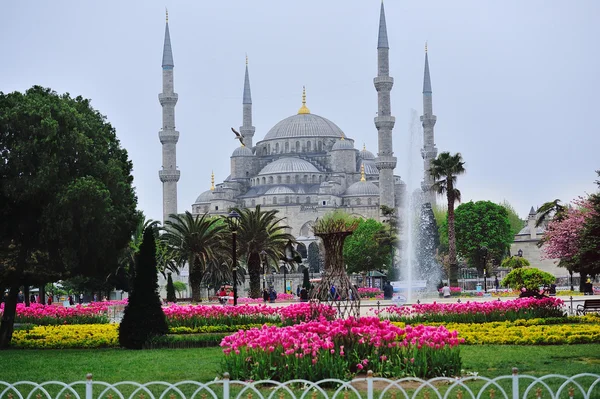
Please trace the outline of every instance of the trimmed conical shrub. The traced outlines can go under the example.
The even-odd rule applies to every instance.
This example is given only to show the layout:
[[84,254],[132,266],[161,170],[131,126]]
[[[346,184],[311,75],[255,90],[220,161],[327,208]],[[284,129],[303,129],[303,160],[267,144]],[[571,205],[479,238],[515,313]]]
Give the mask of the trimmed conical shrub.
[[135,274],[128,302],[119,329],[119,342],[121,346],[130,349],[142,349],[149,339],[155,336],[165,335],[168,331],[166,318],[161,306],[161,302],[158,292],[155,238],[151,228],[146,228],[140,250],[136,257],[135,268]]

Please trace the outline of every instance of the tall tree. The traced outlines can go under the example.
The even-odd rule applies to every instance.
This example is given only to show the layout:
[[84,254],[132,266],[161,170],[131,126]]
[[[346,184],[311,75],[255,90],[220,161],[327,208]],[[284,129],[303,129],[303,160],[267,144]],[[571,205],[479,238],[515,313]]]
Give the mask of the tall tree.
[[35,86],[24,93],[0,94],[0,204],[0,242],[2,258],[0,262],[0,281],[10,290],[0,326],[0,348],[7,348],[11,340],[19,287],[31,276],[52,281],[80,275],[88,277],[106,276],[110,270],[116,268],[120,252],[127,245],[136,223],[136,199],[133,187],[132,166],[125,150],[121,148],[114,129],[101,114],[90,106],[90,101],[81,97],[71,98],[68,94],[60,95],[49,89]]
[[277,217],[278,210],[263,211],[258,204],[255,209],[246,208],[242,209],[236,208],[232,209],[241,216],[237,222],[237,247],[238,259],[243,261],[247,264],[250,283],[250,298],[261,298],[260,278],[261,274],[261,253],[264,253],[268,262],[277,265],[282,257],[285,246],[288,241],[296,242],[294,238],[291,234],[287,233],[289,227],[283,224],[284,218]]
[[458,266],[456,248],[455,224],[454,207],[455,202],[460,202],[461,197],[461,193],[456,187],[457,176],[465,173],[464,162],[460,153],[452,155],[448,152],[442,152],[431,163],[430,173],[435,182],[432,188],[442,195],[446,193],[448,206],[448,235],[449,253],[450,275],[450,286],[458,286]]
[[[588,217],[580,234],[578,257],[579,269],[580,273],[588,274],[593,276],[600,275],[600,191],[589,197],[590,214]],[[600,189],[600,180],[596,182]],[[600,178],[600,171],[596,171],[596,172]]]
[[515,209],[508,201],[504,200],[503,202],[499,204],[501,206],[505,208],[507,212],[508,218],[510,224],[512,236],[515,236],[525,225],[525,221],[521,219]]
[[346,266],[349,273],[367,273],[374,270],[382,270],[391,264],[391,254],[388,245],[381,245],[378,239],[382,236],[385,226],[381,223],[373,219],[359,219],[357,226],[352,235],[347,238],[344,243],[343,255]]
[[133,280],[132,289],[122,320],[119,326],[119,342],[121,346],[130,349],[142,349],[151,337],[167,334],[168,328],[166,317],[161,306],[161,302],[158,292],[156,258],[156,251],[155,234],[151,228],[146,228],[143,235],[143,240],[139,251],[136,256],[135,269],[135,276]]
[[321,254],[320,248],[317,242],[311,242],[308,247],[308,256],[307,260],[311,271],[316,272],[320,272],[322,268],[323,260]]
[[192,302],[201,302],[201,285],[207,264],[218,258],[218,255],[223,244],[223,236],[225,225],[220,218],[211,217],[207,214],[194,216],[187,210],[184,215],[171,215],[170,220],[165,221],[165,233],[160,237],[166,241],[172,250],[177,262],[181,264],[187,262],[189,266],[189,283],[192,293]]
[[543,204],[537,211],[538,216],[537,218],[535,227],[539,227],[545,222],[552,220],[560,221],[566,216],[567,206],[560,204],[561,201],[558,199],[553,200],[555,201],[550,201]]
[[507,209],[490,201],[473,201],[459,205],[455,213],[455,224],[457,253],[466,260],[470,266],[476,268],[481,274],[487,263],[491,261],[498,265],[506,255],[514,238],[512,234]]

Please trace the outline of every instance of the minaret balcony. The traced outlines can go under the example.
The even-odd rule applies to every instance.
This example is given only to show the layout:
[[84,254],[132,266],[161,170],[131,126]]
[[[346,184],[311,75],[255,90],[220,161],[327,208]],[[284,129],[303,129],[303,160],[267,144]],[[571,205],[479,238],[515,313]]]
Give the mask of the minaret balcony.
[[178,94],[176,93],[164,94],[166,93],[160,93],[158,96],[161,106],[169,105],[174,106],[175,106],[178,100]]
[[166,182],[175,182],[179,181],[180,177],[180,171],[178,170],[170,170],[164,169],[159,171],[159,178],[163,183]]
[[386,76],[379,76],[374,78],[374,85],[377,91],[391,91],[391,90],[393,86],[394,80],[392,77]]
[[382,155],[378,154],[378,156],[375,160],[375,164],[378,170],[387,169],[394,169],[396,166],[397,162],[397,158],[391,155]]
[[159,131],[159,138],[161,143],[164,144],[171,143],[169,144],[177,143],[178,141],[179,136],[179,132],[175,130],[169,129],[165,130],[163,130]]
[[378,116],[374,118],[375,125],[377,129],[389,129],[389,130],[393,129],[393,128],[395,124],[395,117],[391,116]]
[[429,127],[433,127],[435,124],[437,120],[437,117],[434,115],[423,115],[420,117],[420,121],[421,121],[424,128]]

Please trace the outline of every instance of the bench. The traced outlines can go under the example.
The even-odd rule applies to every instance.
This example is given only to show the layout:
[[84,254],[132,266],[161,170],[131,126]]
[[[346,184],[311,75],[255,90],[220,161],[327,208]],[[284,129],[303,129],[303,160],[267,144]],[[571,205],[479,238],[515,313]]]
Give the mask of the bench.
[[595,312],[600,313],[600,299],[591,299],[589,300],[585,300],[583,305],[579,304],[577,307],[577,314],[580,315],[584,315],[588,313],[589,312]]

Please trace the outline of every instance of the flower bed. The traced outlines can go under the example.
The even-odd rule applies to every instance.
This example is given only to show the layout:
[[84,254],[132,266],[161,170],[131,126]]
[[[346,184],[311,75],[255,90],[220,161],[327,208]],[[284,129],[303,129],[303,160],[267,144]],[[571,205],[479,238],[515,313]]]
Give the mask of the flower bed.
[[543,299],[525,298],[519,298],[514,300],[502,301],[476,302],[450,303],[417,304],[410,306],[391,306],[374,312],[381,318],[396,321],[402,321],[411,323],[428,321],[433,322],[480,323],[486,322],[551,317],[560,317],[565,315],[562,307],[564,303],[561,299],[552,297]]
[[[69,307],[65,307],[56,305],[45,305],[34,303],[27,307],[22,303],[17,304],[16,312],[15,323],[29,323],[39,325],[79,324],[104,324],[109,323],[109,318],[107,314],[109,307],[113,304],[110,302],[95,302],[88,305],[77,305]],[[2,313],[4,304],[0,304],[0,316]]]
[[442,375],[455,375],[460,373],[461,363],[458,347],[460,340],[455,332],[450,332],[444,327],[429,327],[421,325],[414,327],[399,328],[388,321],[382,321],[374,317],[328,321],[323,319],[286,327],[264,327],[240,332],[224,338],[221,344],[225,357],[222,368],[230,373],[233,379],[250,380],[273,379],[282,381],[299,378],[314,381],[329,378],[348,378],[367,369],[374,370],[378,375],[400,377],[409,375],[424,378]]
[[36,326],[29,330],[19,330],[14,332],[12,337],[11,346],[18,348],[39,349],[54,349],[81,348],[85,349],[114,347],[118,346],[118,324],[80,324],[78,325]]
[[358,292],[361,299],[383,299],[383,292],[381,289],[372,287],[360,287],[359,289],[358,287]]

